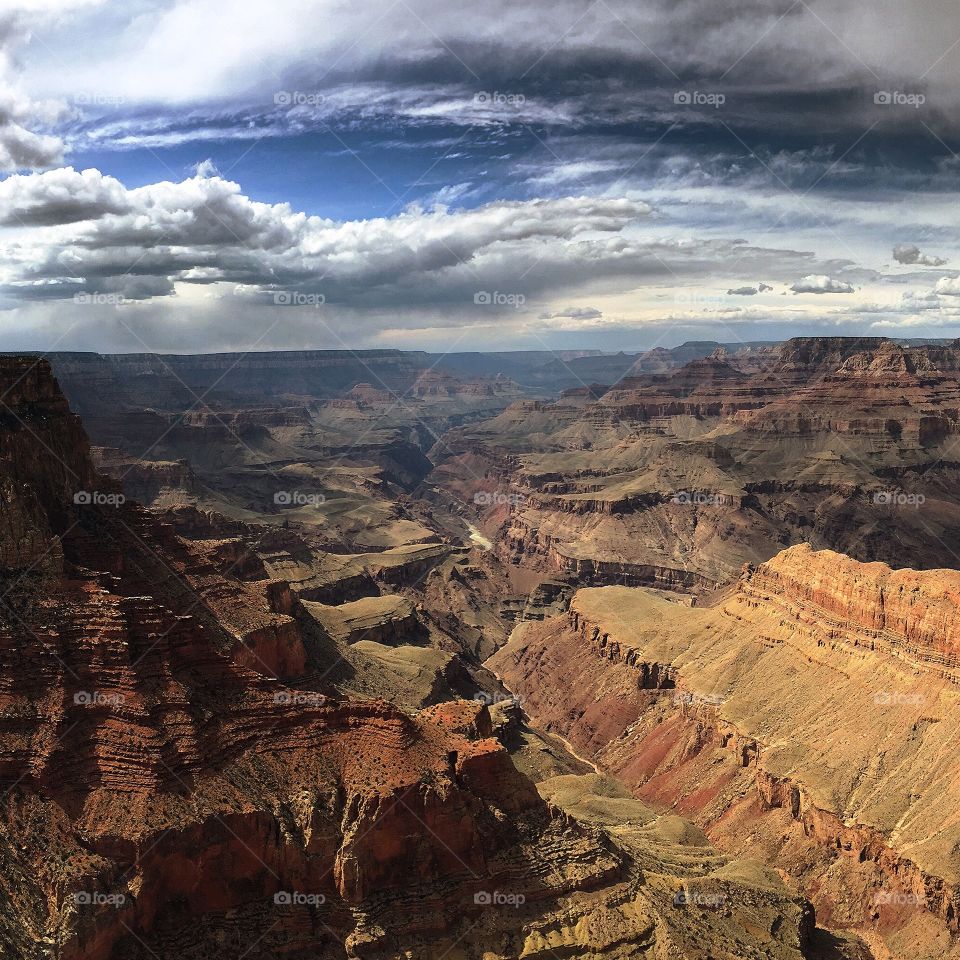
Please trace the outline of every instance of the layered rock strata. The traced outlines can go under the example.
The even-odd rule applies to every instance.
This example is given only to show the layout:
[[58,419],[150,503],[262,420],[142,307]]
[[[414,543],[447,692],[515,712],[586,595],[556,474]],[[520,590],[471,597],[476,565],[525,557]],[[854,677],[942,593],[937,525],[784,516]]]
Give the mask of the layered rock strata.
[[[122,498],[93,470],[84,436],[44,363],[1,360],[0,365],[0,463],[9,490],[0,537],[4,584],[0,606],[0,952],[13,960],[166,960],[234,955],[266,960],[388,960],[402,956],[438,960],[455,955],[510,960],[562,952],[595,959],[694,954],[707,929],[716,956],[750,955],[797,960],[808,953],[814,928],[811,909],[771,878],[743,870],[699,846],[674,850],[658,873],[601,825],[585,825],[542,798],[495,737],[483,703],[440,703],[413,716],[382,700],[347,701],[320,678],[305,683],[296,664],[263,661],[299,644],[296,592],[239,538],[206,537],[216,517],[189,510],[179,517],[190,537]],[[75,495],[107,489],[112,499]]]
[[744,572],[731,595],[710,607],[684,606],[649,591],[611,587],[577,592],[567,615],[542,624],[521,624],[508,645],[488,661],[537,723],[568,737],[576,748],[628,783],[638,796],[698,820],[716,843],[767,859],[805,889],[826,921],[878,937],[896,957],[958,956],[960,810],[957,800],[960,777],[960,676],[957,671],[960,574],[953,571],[894,571],[880,563],[862,564],[832,552],[798,546]]

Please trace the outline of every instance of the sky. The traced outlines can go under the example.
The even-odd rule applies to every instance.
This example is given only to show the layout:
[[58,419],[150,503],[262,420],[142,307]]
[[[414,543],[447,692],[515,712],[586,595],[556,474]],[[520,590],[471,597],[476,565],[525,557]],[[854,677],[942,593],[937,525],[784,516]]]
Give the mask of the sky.
[[639,350],[697,339],[744,342],[810,334],[960,338],[960,6],[953,0],[826,2],[799,0],[376,0],[230,0],[1,0],[0,5],[0,349],[148,352],[384,347],[438,351],[517,349]]

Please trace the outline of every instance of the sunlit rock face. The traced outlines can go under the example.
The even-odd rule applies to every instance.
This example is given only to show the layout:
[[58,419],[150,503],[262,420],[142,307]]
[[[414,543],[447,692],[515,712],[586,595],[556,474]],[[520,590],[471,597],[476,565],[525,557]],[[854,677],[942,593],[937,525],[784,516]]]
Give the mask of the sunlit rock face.
[[960,734],[960,648],[960,574],[952,570],[893,570],[883,563],[860,563],[838,553],[796,546],[757,566],[747,567],[727,597],[694,607],[643,589],[612,587],[582,590],[575,595],[569,613],[542,624],[526,624],[488,663],[520,697],[535,722],[570,739],[576,748],[631,786],[636,796],[694,818],[716,844],[778,864],[808,894],[827,923],[879,936],[896,956],[938,957],[957,934],[960,880],[955,852],[960,830],[955,813],[955,787],[960,771],[951,746]]

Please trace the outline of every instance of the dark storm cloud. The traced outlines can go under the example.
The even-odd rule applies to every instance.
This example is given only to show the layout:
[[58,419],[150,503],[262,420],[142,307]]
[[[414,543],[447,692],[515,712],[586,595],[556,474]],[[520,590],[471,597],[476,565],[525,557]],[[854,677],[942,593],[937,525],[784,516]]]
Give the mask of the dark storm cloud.
[[908,244],[900,244],[893,248],[893,257],[898,263],[906,265],[941,266],[947,263],[945,259],[927,254],[922,253],[916,245]]
[[342,129],[365,123],[481,127],[489,137],[497,126],[537,124],[550,131],[599,132],[627,143],[655,138],[672,126],[671,143],[708,157],[719,143],[731,156],[742,148],[763,157],[812,149],[833,138],[837,148],[831,159],[910,167],[918,160],[930,163],[949,152],[930,132],[956,129],[957,56],[943,54],[960,31],[960,9],[928,0],[912,13],[886,0],[878,0],[874,20],[860,12],[786,0],[689,0],[685,2],[606,0],[590,4],[571,0],[493,0],[480,8],[426,0],[375,10],[362,4],[347,14],[321,2],[308,12],[286,0],[278,2],[273,17],[297,16],[302,29],[281,43],[243,34],[221,49],[196,47],[196,57],[179,56],[177,75],[168,76],[170,45],[184,40],[177,32],[190,19],[200,27],[216,8],[206,0],[179,0],[167,14],[157,14],[153,42],[126,49],[120,36],[111,90],[124,95],[117,110],[91,108],[70,133],[71,142],[129,148],[204,139],[293,135],[330,124]]

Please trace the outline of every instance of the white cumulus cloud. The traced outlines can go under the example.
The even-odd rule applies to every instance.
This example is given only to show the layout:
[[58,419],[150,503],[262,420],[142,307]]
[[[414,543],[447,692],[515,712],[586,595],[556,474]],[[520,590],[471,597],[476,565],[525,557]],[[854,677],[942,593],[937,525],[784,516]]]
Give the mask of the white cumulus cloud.
[[820,294],[837,293],[854,293],[854,287],[849,283],[824,275],[807,275],[792,285],[790,289],[796,294],[805,293]]

